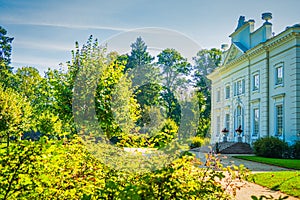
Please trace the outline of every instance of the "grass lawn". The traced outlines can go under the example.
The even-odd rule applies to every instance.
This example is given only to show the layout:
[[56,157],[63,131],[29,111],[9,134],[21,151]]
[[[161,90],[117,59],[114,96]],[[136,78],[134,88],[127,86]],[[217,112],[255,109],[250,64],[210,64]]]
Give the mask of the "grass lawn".
[[254,182],[255,183],[269,188],[273,190],[279,190],[282,192],[295,197],[300,197],[300,171],[283,171],[281,172],[275,172],[259,173],[253,174],[248,177],[248,181]]
[[300,159],[284,159],[272,158],[268,158],[256,156],[233,156],[236,158],[252,161],[269,164],[281,167],[292,169],[300,170]]

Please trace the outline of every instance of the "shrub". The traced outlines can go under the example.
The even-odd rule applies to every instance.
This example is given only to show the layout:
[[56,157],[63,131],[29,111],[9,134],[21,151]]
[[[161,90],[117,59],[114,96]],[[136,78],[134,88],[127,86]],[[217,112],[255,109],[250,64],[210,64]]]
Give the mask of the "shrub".
[[170,119],[166,119],[164,123],[163,124],[162,128],[159,133],[158,133],[151,138],[151,143],[154,143],[154,146],[160,148],[164,147],[171,142],[171,141],[177,137],[178,131],[178,127],[174,120]]
[[259,156],[274,158],[280,158],[284,157],[284,156],[288,150],[288,144],[285,142],[275,137],[266,137],[258,139],[256,142],[254,142],[253,146],[255,154]]
[[197,136],[191,138],[190,147],[191,149],[194,148],[200,147],[204,145],[209,143],[209,138],[205,138]]
[[293,145],[291,146],[292,156],[294,158],[300,159],[300,141],[298,141]]

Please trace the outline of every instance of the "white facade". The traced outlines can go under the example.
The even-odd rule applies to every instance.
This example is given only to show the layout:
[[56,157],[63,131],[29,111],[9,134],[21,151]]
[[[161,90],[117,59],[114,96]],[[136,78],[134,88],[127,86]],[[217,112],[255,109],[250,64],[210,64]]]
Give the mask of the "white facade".
[[[212,80],[212,98],[211,143],[222,142],[224,139],[221,130],[225,128],[229,130],[226,137],[227,141],[234,142],[241,141],[251,144],[260,137],[271,136],[275,136],[291,144],[300,139],[300,25],[298,24],[288,28],[276,36],[272,36],[272,24],[267,21],[271,19],[271,13],[265,13],[262,18],[266,20],[260,28],[254,31],[254,20],[245,21],[244,17],[240,17],[237,29],[230,35],[231,39],[231,44],[228,50],[223,52],[223,56],[222,65],[207,77]],[[240,126],[243,131],[240,138],[235,130]]]

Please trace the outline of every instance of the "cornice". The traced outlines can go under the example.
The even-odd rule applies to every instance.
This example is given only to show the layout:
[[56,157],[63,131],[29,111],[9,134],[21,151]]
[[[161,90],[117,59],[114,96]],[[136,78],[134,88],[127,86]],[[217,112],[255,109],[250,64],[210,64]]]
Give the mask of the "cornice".
[[289,27],[284,31],[273,37],[264,42],[259,44],[245,52],[244,54],[239,57],[232,60],[228,63],[219,67],[209,75],[208,76],[209,80],[210,79],[216,76],[216,73],[219,73],[224,71],[227,70],[233,66],[238,64],[243,61],[247,60],[250,56],[251,57],[258,55],[262,52],[263,52],[272,48],[275,48],[285,42],[293,38],[294,37],[300,37],[300,28],[298,27]]

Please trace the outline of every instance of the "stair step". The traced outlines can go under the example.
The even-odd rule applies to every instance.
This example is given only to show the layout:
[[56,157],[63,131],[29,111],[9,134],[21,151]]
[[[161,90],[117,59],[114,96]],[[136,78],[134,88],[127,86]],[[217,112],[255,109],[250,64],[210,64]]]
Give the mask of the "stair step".
[[234,143],[225,148],[219,149],[219,152],[225,154],[253,154],[253,151],[249,144],[245,143],[237,142],[239,143]]

